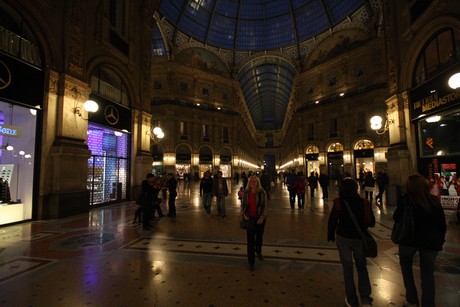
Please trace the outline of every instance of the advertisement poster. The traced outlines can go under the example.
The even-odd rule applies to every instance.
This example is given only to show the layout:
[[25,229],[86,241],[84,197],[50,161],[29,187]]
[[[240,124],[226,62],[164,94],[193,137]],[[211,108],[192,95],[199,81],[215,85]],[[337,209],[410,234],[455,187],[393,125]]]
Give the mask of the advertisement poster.
[[454,163],[447,163],[445,164],[439,164],[439,172],[433,172],[431,179],[431,194],[435,195],[440,197],[441,203],[444,209],[449,210],[457,210],[460,198],[460,178],[458,178],[456,170],[457,170],[457,165]]

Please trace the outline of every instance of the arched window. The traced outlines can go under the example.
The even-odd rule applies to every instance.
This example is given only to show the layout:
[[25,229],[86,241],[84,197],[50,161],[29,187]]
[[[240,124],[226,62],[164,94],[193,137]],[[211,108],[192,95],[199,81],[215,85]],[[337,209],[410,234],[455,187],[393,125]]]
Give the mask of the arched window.
[[129,107],[129,101],[126,86],[117,73],[116,73],[111,69],[107,67],[101,65],[97,67],[92,73],[90,82],[93,93],[124,106]]
[[459,57],[459,48],[458,48],[453,29],[449,28],[445,28],[434,34],[426,43],[418,56],[413,74],[412,86],[414,87],[423,83],[435,76],[458,61]]

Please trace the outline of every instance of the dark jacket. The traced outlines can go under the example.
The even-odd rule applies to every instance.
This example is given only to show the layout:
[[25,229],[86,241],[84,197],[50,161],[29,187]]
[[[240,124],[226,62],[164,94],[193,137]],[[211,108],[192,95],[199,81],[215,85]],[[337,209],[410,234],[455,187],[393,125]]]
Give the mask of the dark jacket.
[[149,205],[153,204],[153,202],[158,200],[158,197],[160,189],[156,188],[148,183],[148,180],[143,180],[141,186],[141,195],[139,199],[141,200],[143,205]]
[[377,175],[376,181],[378,186],[384,186],[388,184],[389,183],[389,179],[387,174],[383,172],[379,172]]
[[[438,198],[430,194],[430,198],[432,202],[431,212],[427,212],[421,205],[414,204],[415,234],[415,239],[413,243],[403,244],[405,245],[415,247],[420,249],[437,250],[442,250],[443,243],[445,242],[446,224],[445,215]],[[410,200],[407,195],[403,195],[398,201],[397,207],[393,215],[394,222],[399,222],[403,214],[406,204],[409,204]]]
[[316,176],[312,175],[310,175],[307,179],[309,187],[313,188],[317,188],[318,182],[318,178]]
[[212,187],[213,196],[217,196],[221,195],[226,196],[228,195],[228,188],[226,178],[221,178],[222,182],[222,186],[223,190],[222,193],[219,193],[219,179],[217,176],[215,179],[214,177],[213,189]]
[[321,187],[328,187],[329,183],[329,176],[327,174],[323,173],[321,173],[319,177],[319,183]]
[[209,178],[203,177],[200,182],[200,195],[204,194],[205,193],[212,193],[213,191],[213,184],[214,182],[212,178],[210,176]]
[[374,187],[375,185],[375,181],[374,177],[370,175],[366,175],[364,179],[364,181],[363,186],[368,187]]
[[[328,241],[335,241],[335,233],[343,237],[354,239],[362,239],[354,224],[346,207],[341,198],[336,198],[333,202],[333,207],[330,214],[328,224]],[[369,201],[360,197],[355,197],[346,199],[360,226],[362,232],[366,232],[368,227],[375,227],[375,217],[371,208]]]
[[167,180],[165,185],[168,190],[168,191],[171,197],[173,195],[174,197],[177,196],[177,187],[178,181],[174,178],[170,178],[172,179]]

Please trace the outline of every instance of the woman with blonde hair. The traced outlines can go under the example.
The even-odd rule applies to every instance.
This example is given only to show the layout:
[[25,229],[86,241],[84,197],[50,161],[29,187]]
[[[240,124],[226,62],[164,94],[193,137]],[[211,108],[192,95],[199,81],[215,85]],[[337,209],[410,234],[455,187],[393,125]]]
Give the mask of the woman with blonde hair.
[[247,254],[249,266],[252,272],[254,269],[255,257],[256,253],[260,260],[263,260],[262,251],[263,238],[264,228],[266,223],[267,203],[267,196],[265,191],[262,187],[259,179],[255,174],[249,178],[248,183],[242,198],[242,219],[249,222],[246,230],[247,234]]
[[394,221],[400,223],[405,210],[411,205],[413,209],[413,218],[415,226],[415,234],[412,240],[399,243],[399,252],[400,264],[404,283],[406,290],[406,302],[403,306],[419,306],[419,301],[413,273],[413,259],[416,252],[418,251],[420,259],[420,266],[422,295],[421,299],[423,307],[435,306],[435,293],[434,264],[438,253],[441,249],[445,240],[446,226],[446,222],[444,212],[441,206],[439,198],[431,194],[428,181],[421,174],[415,174],[408,177],[405,185],[406,193],[399,199],[398,204],[393,216]]

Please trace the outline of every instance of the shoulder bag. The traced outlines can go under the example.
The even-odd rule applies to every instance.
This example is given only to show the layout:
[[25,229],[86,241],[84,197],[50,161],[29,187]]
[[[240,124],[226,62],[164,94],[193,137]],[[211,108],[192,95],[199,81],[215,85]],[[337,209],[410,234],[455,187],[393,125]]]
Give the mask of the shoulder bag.
[[414,242],[415,238],[415,227],[414,210],[414,206],[404,198],[404,203],[402,215],[399,222],[395,222],[392,231],[391,236],[391,240],[396,244],[410,244]]
[[363,232],[359,226],[359,225],[354,214],[349,206],[348,202],[347,201],[342,199],[356,228],[362,239],[364,251],[366,257],[374,258],[378,256],[378,251],[377,244],[375,240],[367,231],[364,234]]

